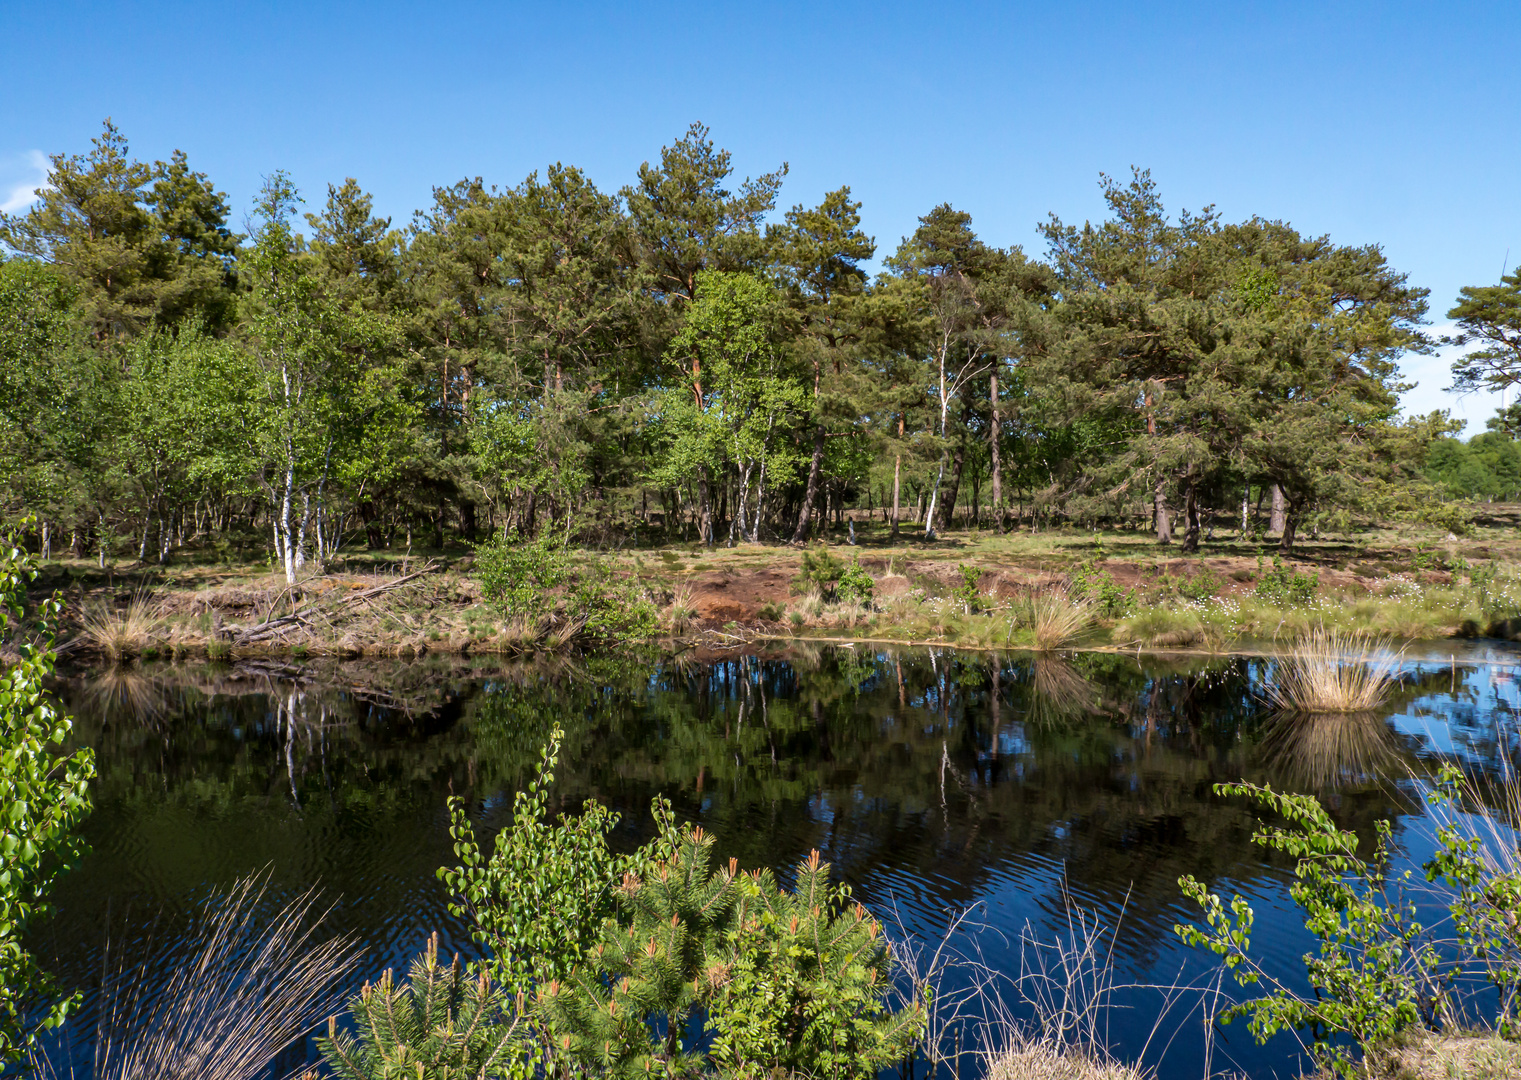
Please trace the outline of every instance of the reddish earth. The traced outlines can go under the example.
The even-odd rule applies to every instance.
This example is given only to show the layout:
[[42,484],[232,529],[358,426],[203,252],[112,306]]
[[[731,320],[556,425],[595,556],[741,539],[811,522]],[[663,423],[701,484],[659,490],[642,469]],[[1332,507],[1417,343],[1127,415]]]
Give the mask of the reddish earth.
[[[757,621],[766,605],[785,606],[796,598],[792,583],[798,572],[796,559],[781,555],[775,563],[763,567],[735,566],[698,573],[685,579],[692,592],[692,603],[698,622],[710,626]],[[1179,580],[1210,570],[1220,579],[1219,596],[1249,595],[1255,587],[1259,566],[1254,558],[1220,557],[1173,560],[1144,565],[1122,560],[1106,560],[1097,567],[1127,591],[1154,587],[1163,575]],[[943,560],[894,559],[897,573],[887,578],[888,557],[861,557],[861,565],[877,579],[877,596],[886,598],[921,587],[937,593],[949,592],[962,582],[958,564]],[[1015,565],[991,565],[978,559],[980,591],[1003,600],[1036,591],[1062,587],[1071,582],[1068,572]],[[1289,564],[1288,568],[1318,573],[1322,588],[1333,591],[1374,588],[1383,574],[1360,575],[1347,570]],[[1423,583],[1446,584],[1451,575],[1432,571],[1418,575]]]

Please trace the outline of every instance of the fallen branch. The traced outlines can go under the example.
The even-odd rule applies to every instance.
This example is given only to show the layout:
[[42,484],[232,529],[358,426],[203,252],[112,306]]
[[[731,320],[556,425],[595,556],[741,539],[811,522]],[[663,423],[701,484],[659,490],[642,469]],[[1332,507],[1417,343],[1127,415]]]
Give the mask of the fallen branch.
[[315,611],[327,619],[330,614],[360,604],[374,597],[402,587],[426,575],[441,569],[443,564],[430,560],[423,568],[389,582],[348,595],[324,611],[318,610],[320,602],[315,602],[277,619],[269,620],[241,631],[232,638],[232,643],[239,646],[251,644],[303,624],[310,626],[308,613]]

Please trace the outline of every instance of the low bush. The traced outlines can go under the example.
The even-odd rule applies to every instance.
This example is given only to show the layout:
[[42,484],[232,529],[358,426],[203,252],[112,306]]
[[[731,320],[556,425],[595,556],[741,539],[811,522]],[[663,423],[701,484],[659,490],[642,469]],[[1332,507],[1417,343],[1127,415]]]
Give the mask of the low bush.
[[1120,585],[1108,571],[1100,568],[1099,563],[1100,555],[1082,563],[1071,575],[1070,594],[1076,599],[1089,601],[1099,615],[1110,618],[1122,617],[1130,611],[1134,603],[1134,598],[1131,592]]
[[1210,568],[1204,567],[1193,575],[1180,580],[1177,587],[1179,594],[1188,600],[1203,601],[1213,599],[1218,595],[1224,584],[1223,579]]
[[[315,1039],[319,1052],[338,1080],[394,1080],[401,1077],[421,1077],[427,1080],[470,1080],[488,1077],[532,1077],[533,1069],[525,1059],[528,1048],[516,1009],[491,985],[489,974],[467,975],[457,955],[448,968],[438,964],[438,936],[435,932],[411,968],[409,984],[397,985],[389,969],[348,1001],[348,1012],[355,1022],[355,1034],[348,1034],[330,1017],[327,1037]],[[317,1080],[310,1072],[305,1080]]]
[[[632,854],[614,854],[607,843],[618,817],[592,800],[579,816],[550,822],[547,803],[562,733],[553,731],[535,776],[515,800],[513,820],[486,857],[461,800],[450,800],[451,828],[460,865],[439,871],[455,898],[450,910],[471,920],[473,938],[490,949],[492,959],[476,964],[482,998],[490,980],[533,1003],[524,1016],[524,1038],[552,1058],[541,1061],[553,1076],[562,1072],[613,1077],[705,1074],[715,1068],[730,1078],[792,1075],[868,1078],[907,1055],[924,1027],[921,1004],[890,1010],[892,953],[882,929],[842,886],[829,885],[829,867],[814,854],[798,868],[796,890],[782,890],[768,870],[742,875],[734,862],[712,869],[712,840],[697,829],[678,829],[665,802],[655,802],[657,836]],[[354,1009],[361,1018],[372,1005],[361,1000]]]
[[1319,584],[1318,574],[1302,573],[1284,565],[1278,557],[1274,556],[1271,570],[1264,570],[1259,556],[1255,595],[1269,603],[1307,605],[1313,600]]
[[[1249,797],[1288,824],[1261,824],[1253,840],[1294,860],[1295,881],[1290,890],[1320,948],[1303,959],[1314,996],[1308,998],[1261,966],[1249,952],[1255,913],[1239,895],[1228,906],[1190,875],[1179,879],[1183,893],[1201,905],[1207,928],[1179,925],[1174,929],[1186,942],[1213,950],[1240,987],[1263,986],[1266,995],[1231,1005],[1220,1017],[1222,1022],[1245,1016],[1259,1042],[1284,1029],[1309,1032],[1313,1057],[1323,1069],[1346,1078],[1369,1074],[1375,1061],[1399,1058],[1401,1045],[1428,1043],[1426,1033],[1442,1029],[1449,1035],[1486,1027],[1511,1040],[1521,1035],[1521,944],[1515,930],[1521,915],[1521,859],[1511,827],[1521,809],[1521,787],[1508,775],[1500,794],[1484,793],[1456,767],[1444,765],[1430,795],[1437,850],[1422,866],[1429,883],[1436,883],[1456,937],[1442,940],[1416,920],[1408,870],[1397,874],[1391,867],[1393,826],[1379,819],[1371,858],[1362,858],[1357,834],[1339,828],[1317,799],[1247,783],[1215,785],[1216,794]],[[1473,992],[1474,978],[1490,989],[1486,995]],[[1499,804],[1500,821],[1485,807]]]
[[526,540],[505,531],[475,547],[474,569],[481,582],[483,596],[507,618],[536,618],[541,613],[548,592],[565,584],[569,576],[569,561],[563,546],[552,541],[547,530],[534,540]]
[[980,585],[981,574],[980,569],[964,565],[958,565],[957,570],[961,580],[953,593],[953,599],[965,614],[974,614],[983,607]]
[[875,584],[869,573],[861,567],[858,558],[853,560],[840,576],[835,589],[837,599],[842,603],[869,606],[872,602]]
[[839,582],[846,571],[846,565],[829,551],[826,545],[821,542],[802,552],[799,573],[793,583],[794,591],[803,593],[816,590],[825,598],[832,598]]

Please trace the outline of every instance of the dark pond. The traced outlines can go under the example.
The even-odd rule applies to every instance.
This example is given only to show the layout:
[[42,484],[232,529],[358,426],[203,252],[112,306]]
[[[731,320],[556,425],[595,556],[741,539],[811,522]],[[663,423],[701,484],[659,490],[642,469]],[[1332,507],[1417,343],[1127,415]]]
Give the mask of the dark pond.
[[[634,846],[647,834],[650,797],[662,793],[745,866],[791,867],[816,848],[874,911],[929,941],[940,938],[951,914],[979,904],[984,959],[1008,972],[1018,970],[1022,927],[1047,940],[1066,931],[1069,901],[1113,927],[1116,981],[1165,984],[1198,978],[1212,967],[1175,938],[1173,925],[1194,915],[1176,887],[1183,873],[1248,897],[1258,914],[1257,948],[1292,981],[1310,941],[1287,894],[1285,870],[1252,847],[1253,810],[1210,794],[1213,782],[1250,778],[1323,794],[1340,823],[1371,837],[1376,819],[1391,818],[1419,861],[1421,803],[1408,777],[1450,757],[1484,769],[1518,757],[1516,652],[1501,646],[1404,661],[1405,683],[1375,718],[1277,724],[1253,691],[1269,662],[1252,658],[1186,659],[1084,654],[1058,658],[861,648],[798,647],[704,662],[603,657],[510,664],[453,658],[389,666],[146,667],[63,679],[58,692],[75,715],[79,738],[97,750],[99,777],[85,860],[56,890],[56,917],[39,933],[35,948],[67,984],[87,990],[86,1014],[70,1028],[88,1034],[88,994],[98,985],[107,926],[124,950],[155,920],[160,944],[195,896],[266,866],[282,897],[318,884],[337,903],[329,925],[356,933],[368,947],[360,979],[408,962],[436,929],[446,950],[472,948],[434,873],[451,858],[444,800],[451,791],[468,797],[488,828],[501,825],[552,724],[566,731],[556,799],[567,810],[595,797],[623,812],[619,843]],[[1203,1074],[1201,1022],[1182,1005],[1157,1026],[1157,994],[1136,989],[1109,1021],[1114,1050],[1124,1058],[1144,1052],[1169,1077]],[[1292,1038],[1257,1047],[1240,1023],[1227,1029],[1213,1065],[1263,1077],[1296,1075],[1302,1060]],[[299,1046],[281,1070],[300,1064]]]

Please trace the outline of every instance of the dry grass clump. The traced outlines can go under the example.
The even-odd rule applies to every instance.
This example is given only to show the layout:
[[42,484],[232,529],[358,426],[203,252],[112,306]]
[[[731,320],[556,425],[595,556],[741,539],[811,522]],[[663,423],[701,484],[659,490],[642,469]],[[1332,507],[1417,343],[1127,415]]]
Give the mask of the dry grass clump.
[[1395,681],[1394,671],[1400,656],[1383,647],[1377,654],[1370,650],[1368,643],[1356,635],[1327,629],[1322,626],[1312,630],[1276,662],[1274,674],[1265,689],[1268,699],[1279,708],[1314,713],[1344,713],[1370,711],[1382,704]]
[[83,608],[80,615],[80,634],[86,643],[103,654],[110,661],[118,663],[136,657],[152,644],[164,623],[157,605],[148,592],[136,591],[124,609],[119,611],[110,602],[102,601],[92,603]]
[[[264,1074],[279,1053],[343,1003],[341,979],[352,970],[360,949],[347,937],[318,942],[313,934],[322,915],[310,918],[316,897],[309,891],[270,913],[267,878],[250,876],[208,899],[197,916],[183,954],[168,956],[149,954],[130,966],[119,959],[107,960],[94,1032],[94,1080],[242,1080]],[[61,1075],[45,1056],[37,1056],[31,1065],[44,1080],[59,1080]],[[155,972],[168,969],[168,980],[160,985]]]
[[1123,1064],[1096,1060],[1069,1048],[1063,1048],[1051,1040],[1021,1041],[990,1059],[986,1080],[1147,1080],[1148,1074]]
[[1074,644],[1093,622],[1093,607],[1088,602],[1076,599],[1064,592],[1052,590],[1037,594],[1030,599],[1030,623],[1033,630],[1036,651],[1054,651]]
[[689,584],[681,583],[675,586],[671,601],[664,613],[666,626],[671,632],[679,634],[685,632],[696,614],[693,589]]
[[1467,1035],[1427,1033],[1409,1045],[1380,1051],[1369,1063],[1368,1075],[1376,1080],[1456,1080],[1521,1080],[1521,1046],[1492,1034]]

